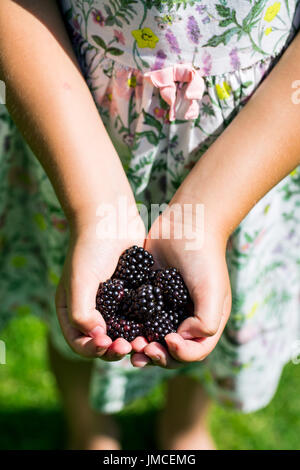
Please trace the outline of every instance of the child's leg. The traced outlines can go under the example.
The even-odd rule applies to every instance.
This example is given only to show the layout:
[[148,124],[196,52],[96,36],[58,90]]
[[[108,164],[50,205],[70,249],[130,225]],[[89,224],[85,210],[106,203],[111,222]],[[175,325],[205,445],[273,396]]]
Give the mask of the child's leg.
[[178,376],[169,381],[166,400],[166,406],[160,417],[159,421],[158,436],[161,449],[166,450],[184,450],[211,449],[215,448],[207,426],[207,416],[210,406],[210,400],[199,383],[189,377],[183,376]]
[[49,353],[50,363],[56,379],[61,395],[68,426],[69,434],[69,438],[68,447],[72,449],[115,450],[119,449],[118,432],[115,422],[111,416],[104,415],[97,413],[90,408],[88,397],[92,363],[88,361],[79,361],[69,360],[62,356],[53,346],[49,339]]

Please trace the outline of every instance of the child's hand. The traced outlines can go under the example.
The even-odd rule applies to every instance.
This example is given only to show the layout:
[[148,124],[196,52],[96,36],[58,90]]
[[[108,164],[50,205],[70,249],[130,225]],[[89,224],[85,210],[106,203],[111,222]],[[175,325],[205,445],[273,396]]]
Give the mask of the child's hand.
[[135,239],[125,240],[99,240],[96,235],[95,225],[76,231],[76,235],[72,235],[68,252],[65,262],[62,277],[57,290],[56,301],[57,314],[64,337],[71,348],[77,353],[86,357],[98,357],[110,361],[120,360],[131,351],[131,344],[121,337],[113,342],[106,334],[106,327],[105,322],[100,313],[95,308],[96,293],[100,282],[109,279],[114,271],[120,255],[125,249],[134,244],[144,246],[145,230],[141,218],[138,222],[139,228]]
[[184,279],[194,303],[194,316],[185,320],[178,329],[178,333],[170,333],[165,339],[168,346],[168,351],[161,344],[154,342],[148,344],[145,339],[137,338],[132,344],[134,352],[132,356],[132,364],[138,368],[152,363],[163,367],[174,368],[186,363],[203,360],[215,347],[222,333],[228,319],[231,307],[231,292],[225,256],[225,243],[218,234],[206,232],[203,247],[195,251],[188,251],[184,250],[187,240],[161,239],[151,239],[151,233],[156,230],[160,220],[157,219],[151,229],[145,248],[152,253],[154,257],[162,267],[173,266],[179,269]]

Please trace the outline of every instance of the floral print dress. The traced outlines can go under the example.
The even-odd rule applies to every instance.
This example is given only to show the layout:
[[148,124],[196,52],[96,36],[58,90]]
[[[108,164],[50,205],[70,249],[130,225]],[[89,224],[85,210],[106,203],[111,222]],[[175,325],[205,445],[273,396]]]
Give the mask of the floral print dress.
[[[119,154],[138,202],[147,204],[168,202],[189,171],[237,114],[295,36],[300,24],[300,8],[297,1],[251,0],[160,0],[61,0],[61,9],[82,70],[106,127]],[[293,348],[300,336],[300,169],[296,168],[255,206],[230,238],[227,248],[227,258],[233,294],[233,304],[230,319],[216,348],[205,361],[189,365],[175,371],[158,368],[133,369],[128,358],[116,363],[107,363],[96,359],[91,388],[91,400],[95,407],[107,412],[115,412],[134,399],[147,393],[157,384],[175,374],[187,374],[202,382],[211,394],[223,404],[248,412],[264,407],[273,396],[284,364],[293,356]],[[0,321],[3,326],[13,316],[30,312],[50,311],[48,318],[54,342],[61,352],[73,357],[60,332],[54,311],[53,296],[60,274],[68,240],[67,224],[49,180],[14,126],[4,106],[0,106],[0,151],[1,167],[0,190],[1,308]],[[160,85],[148,79],[158,71],[171,70],[175,73],[183,67],[187,67],[202,78],[202,93],[191,101],[197,114],[186,118],[190,104],[186,92],[189,80],[175,81],[167,85],[176,87],[176,100],[172,117]]]

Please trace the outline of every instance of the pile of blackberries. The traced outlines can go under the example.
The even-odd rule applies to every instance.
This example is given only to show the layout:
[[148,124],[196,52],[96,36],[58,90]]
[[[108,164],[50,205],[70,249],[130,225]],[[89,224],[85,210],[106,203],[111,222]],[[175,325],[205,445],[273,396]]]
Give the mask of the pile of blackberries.
[[141,247],[133,246],[125,251],[121,256],[114,274],[110,280],[100,283],[96,298],[96,307],[102,315],[107,325],[107,335],[113,340],[121,337],[131,342],[138,336],[144,336],[149,342],[156,341],[164,344],[164,339],[167,334],[175,332],[182,321],[190,315],[186,312],[192,303],[189,294],[182,277],[176,268],[153,270],[154,259],[152,255]]

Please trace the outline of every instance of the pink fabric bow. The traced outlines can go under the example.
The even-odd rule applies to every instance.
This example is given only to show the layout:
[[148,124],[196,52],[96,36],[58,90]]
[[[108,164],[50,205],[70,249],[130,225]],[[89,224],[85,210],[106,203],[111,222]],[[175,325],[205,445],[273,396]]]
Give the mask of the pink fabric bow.
[[194,68],[191,64],[176,64],[176,65],[153,71],[147,72],[144,74],[145,78],[151,81],[154,86],[160,89],[160,96],[170,105],[169,120],[173,121],[175,118],[176,86],[175,82],[188,82],[185,93],[185,97],[190,103],[188,109],[184,115],[185,119],[197,119],[199,112],[199,105],[197,101],[202,98],[204,90],[204,81],[200,74]]

